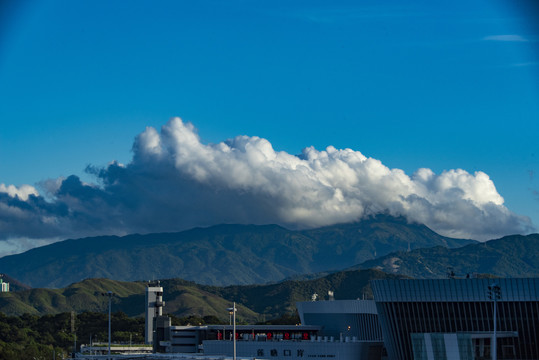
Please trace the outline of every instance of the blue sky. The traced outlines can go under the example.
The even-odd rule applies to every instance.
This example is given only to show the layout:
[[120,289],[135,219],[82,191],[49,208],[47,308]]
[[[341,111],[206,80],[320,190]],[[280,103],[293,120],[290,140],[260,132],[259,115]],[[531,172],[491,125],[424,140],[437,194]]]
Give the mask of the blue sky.
[[[242,134],[267,139],[275,150],[299,155],[305,147],[351,149],[411,176],[418,168],[428,168],[437,174],[454,169],[487,173],[510,213],[529,217],[537,229],[539,222],[539,30],[533,1],[455,1],[444,3],[425,1],[169,1],[156,2],[144,1],[35,1],[3,3],[0,31],[0,185],[34,185],[43,196],[43,181],[76,175],[85,182],[99,184],[94,175],[85,172],[86,166],[105,167],[114,160],[127,165],[131,161],[134,138],[149,126],[159,129],[175,115],[194,125],[203,144],[218,143]],[[9,238],[40,237],[14,233]]]

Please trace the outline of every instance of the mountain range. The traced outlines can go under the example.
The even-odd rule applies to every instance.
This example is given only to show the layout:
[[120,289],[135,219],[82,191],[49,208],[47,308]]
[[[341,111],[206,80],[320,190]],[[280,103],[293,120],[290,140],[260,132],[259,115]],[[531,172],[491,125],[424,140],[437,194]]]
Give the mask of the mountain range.
[[279,281],[299,275],[342,270],[397,251],[404,251],[437,246],[453,248],[477,242],[466,239],[454,239],[441,236],[423,225],[408,223],[405,218],[379,215],[356,223],[337,225],[301,231],[289,230],[276,225],[220,225],[207,228],[197,228],[183,232],[122,236],[105,236],[67,240],[30,250],[24,253],[0,258],[0,271],[32,287],[59,288],[89,278],[107,278],[122,281],[180,278],[208,285],[236,285],[259,284]]
[[492,274],[502,277],[539,277],[539,234],[524,235],[514,235],[484,242],[451,249],[442,246],[406,251],[395,252],[379,258],[367,261],[350,269],[359,269],[375,268],[390,274],[399,274],[417,278],[441,278],[452,272],[454,276],[466,277],[475,273]]
[[275,225],[223,225],[175,233],[90,238],[64,241],[0,259],[0,271],[4,272],[3,279],[12,283],[13,292],[0,294],[0,311],[9,314],[49,314],[71,311],[104,311],[107,299],[100,294],[111,290],[116,294],[113,307],[131,316],[143,315],[145,278],[160,278],[164,288],[167,312],[181,317],[194,316],[214,316],[226,319],[226,309],[232,301],[238,302],[244,322],[251,322],[274,318],[294,311],[296,301],[308,301],[315,292],[323,298],[331,289],[337,299],[371,298],[370,279],[407,277],[428,278],[479,276],[539,277],[539,234],[508,236],[481,243],[470,240],[444,238],[422,225],[408,223],[402,218],[380,216],[360,223],[344,224],[303,231],[291,231]]

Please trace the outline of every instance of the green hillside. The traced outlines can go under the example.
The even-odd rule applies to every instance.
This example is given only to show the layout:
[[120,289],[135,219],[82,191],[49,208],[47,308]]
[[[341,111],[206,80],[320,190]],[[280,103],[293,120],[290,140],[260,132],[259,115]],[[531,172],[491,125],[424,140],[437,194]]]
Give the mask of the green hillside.
[[525,236],[517,235],[509,236],[479,244],[474,244],[454,249],[450,249],[439,246],[433,248],[419,249],[408,252],[396,252],[375,260],[365,262],[352,268],[376,268],[391,274],[400,274],[416,278],[435,278],[446,277],[449,268],[458,276],[464,276],[475,273],[493,274],[502,277],[539,277],[539,233]]
[[317,279],[301,281],[291,280],[269,285],[235,286],[220,288],[215,288],[215,292],[224,298],[231,299],[248,307],[259,313],[269,317],[275,317],[285,313],[294,312],[296,301],[310,301],[313,294],[318,294],[320,299],[326,299],[329,290],[334,292],[335,299],[343,299],[372,298],[372,291],[369,284],[369,280],[391,278],[397,278],[401,276],[389,275],[378,270],[370,269],[361,271],[341,271]]
[[[107,307],[108,299],[100,294],[110,290],[117,294],[116,303],[120,304],[124,301],[129,302],[129,298],[138,294],[144,294],[145,284],[138,282],[122,282],[105,279],[89,279],[81,282],[73,284],[63,289],[44,289],[40,288],[0,294],[0,312],[10,315],[19,315],[25,313],[36,315],[51,314],[73,311],[79,312],[86,311],[102,311]],[[137,308],[129,309],[132,314],[142,314],[144,310],[144,305],[143,303],[144,295],[142,295],[142,302]]]
[[[228,318],[227,308],[235,301],[238,305],[238,321],[252,323],[266,319],[271,319],[295,311],[295,302],[300,301],[308,301],[315,292],[323,299],[329,290],[335,291],[335,299],[352,299],[372,296],[368,281],[372,279],[389,278],[397,277],[377,270],[357,270],[335,273],[319,279],[304,281],[289,281],[268,285],[237,286],[219,287],[198,284],[180,279],[171,279],[160,281],[164,289],[165,312],[180,317],[196,316],[200,317],[213,316],[226,322]],[[146,284],[142,282],[123,282],[104,279],[88,279],[61,289],[33,289],[0,294],[0,312],[10,315],[19,315],[26,313],[37,315],[52,314],[74,311],[79,313],[84,311],[105,312],[108,305],[107,298],[100,294],[111,290],[114,294],[112,311],[121,311],[130,316],[142,316],[144,312],[145,290]]]
[[455,239],[444,237],[434,232],[426,226],[415,223],[408,223],[404,217],[397,218],[386,215],[379,215],[373,218],[363,220],[360,224],[355,223],[334,225],[316,229],[301,231],[306,236],[316,240],[319,245],[319,250],[315,255],[314,259],[315,264],[324,264],[324,266],[314,266],[313,272],[324,271],[331,269],[344,270],[343,263],[357,264],[386,255],[393,252],[440,246],[448,248],[455,248],[477,242],[471,240]]
[[89,278],[107,278],[125,281],[177,278],[187,279],[202,284],[221,286],[234,285],[261,284],[278,281],[298,275],[326,271],[338,271],[394,251],[430,247],[438,245],[454,247],[469,244],[470,240],[449,239],[439,235],[422,225],[408,223],[405,219],[381,215],[357,223],[337,225],[305,231],[292,231],[276,225],[221,225],[208,228],[199,228],[177,233],[130,235],[122,237],[106,236],[64,241],[33,249],[24,253],[0,258],[0,270],[18,280],[33,287],[57,288]]

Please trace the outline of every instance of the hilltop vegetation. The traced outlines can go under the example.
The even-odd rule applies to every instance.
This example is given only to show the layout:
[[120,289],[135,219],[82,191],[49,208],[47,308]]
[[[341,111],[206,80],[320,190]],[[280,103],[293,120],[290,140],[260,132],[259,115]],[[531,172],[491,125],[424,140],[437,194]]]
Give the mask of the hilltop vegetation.
[[126,281],[173,278],[179,278],[215,286],[261,284],[278,281],[298,275],[330,271],[338,271],[398,250],[425,248],[439,245],[453,247],[469,244],[472,240],[452,239],[438,235],[423,225],[409,223],[403,218],[380,215],[357,223],[336,225],[322,228],[302,231],[292,231],[276,225],[220,225],[207,228],[199,228],[177,233],[98,237],[64,241],[33,249],[24,253],[0,258],[0,270],[33,287],[63,287],[87,278],[105,278]]
[[[102,296],[102,292],[113,291],[116,295],[113,299],[112,337],[114,341],[125,341],[142,342],[144,323],[144,293],[146,284],[142,282],[122,282],[105,279],[88,279],[61,289],[33,289],[0,294],[0,359],[19,359],[52,358],[54,352],[58,358],[69,353],[74,343],[74,335],[71,331],[71,311],[75,311],[75,333],[80,342],[89,342],[90,336],[96,341],[106,341],[108,299]],[[163,280],[160,284],[164,287],[165,313],[171,314],[173,325],[228,323],[228,308],[234,300],[238,306],[238,323],[294,324],[298,322],[295,306],[296,301],[308,301],[315,292],[323,297],[330,290],[334,290],[336,299],[351,299],[365,296],[372,297],[368,280],[397,277],[377,270],[358,270],[335,273],[318,279],[304,281],[291,280],[269,285],[215,287],[178,279]]]
[[0,311],[6,314],[15,315],[28,314],[33,315],[54,314],[71,311],[79,312],[88,311],[102,311],[108,304],[107,299],[100,294],[113,289],[118,298],[129,303],[130,297],[136,294],[142,294],[142,299],[140,304],[135,308],[137,312],[132,315],[138,315],[143,314],[144,310],[144,303],[143,305],[145,284],[138,282],[121,282],[105,279],[90,279],[74,284],[62,289],[31,289],[0,294]]
[[[473,244],[459,248],[449,249],[440,246],[403,252],[392,253],[379,259],[363,263],[350,271],[341,271],[305,280],[293,279],[265,285],[235,285],[223,287],[204,285],[181,279],[170,279],[161,281],[165,291],[166,311],[178,317],[197,316],[212,316],[226,321],[226,310],[232,301],[237,301],[241,310],[241,321],[252,322],[275,318],[287,313],[293,313],[296,301],[308,301],[313,293],[323,296],[330,290],[334,291],[337,299],[369,298],[372,294],[367,280],[378,278],[405,276],[416,278],[444,278],[450,268],[458,277],[475,273],[514,277],[528,277],[539,276],[539,233],[526,236],[510,236],[480,244]],[[31,289],[0,294],[0,311],[10,315],[31,314],[54,314],[67,311],[105,311],[106,299],[99,294],[111,290],[117,294],[113,306],[114,311],[120,310],[131,316],[141,316],[144,312],[144,282],[123,282],[104,279],[88,279],[61,289]],[[356,268],[367,268],[361,271]]]
[[[238,318],[240,322],[253,323],[278,317],[295,312],[295,302],[300,301],[308,301],[315,292],[323,298],[329,290],[335,291],[335,299],[352,299],[373,296],[368,282],[372,279],[396,278],[396,275],[389,275],[377,270],[356,270],[331,274],[321,278],[303,281],[289,280],[274,284],[262,285],[218,287],[198,284],[180,279],[171,279],[160,281],[164,289],[165,312],[180,317],[196,316],[197,317],[212,316],[223,321],[228,321],[227,309],[234,301],[239,305]],[[113,298],[112,311],[121,311],[130,316],[142,316],[144,312],[145,290],[146,284],[142,282],[122,282],[105,279],[87,279],[82,282],[73,284],[63,289],[34,289],[0,294],[0,311],[9,315],[21,315],[25,313],[35,315],[54,314],[71,311],[79,312],[88,311],[105,312],[108,305],[106,297],[101,296],[102,292],[112,291],[117,295]]]
[[390,254],[381,258],[369,261],[352,268],[376,268],[388,273],[405,275],[416,278],[438,278],[445,277],[449,269],[459,276],[476,273],[482,273],[493,274],[500,277],[539,277],[539,234],[532,234],[527,236],[517,235],[509,236],[479,244],[473,244],[458,248],[450,249],[439,246],[431,248],[413,250],[409,252],[399,252]]

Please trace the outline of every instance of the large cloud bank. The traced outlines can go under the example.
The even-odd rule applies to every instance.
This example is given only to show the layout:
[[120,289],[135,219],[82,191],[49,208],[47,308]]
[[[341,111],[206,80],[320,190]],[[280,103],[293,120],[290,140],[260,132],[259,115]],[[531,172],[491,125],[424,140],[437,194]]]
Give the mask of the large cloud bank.
[[20,187],[0,185],[0,238],[4,240],[78,237],[101,234],[117,234],[173,231],[222,223],[276,223],[295,228],[313,227],[357,220],[380,212],[406,216],[409,221],[423,223],[443,235],[484,240],[508,234],[532,231],[530,219],[510,213],[487,174],[478,171],[474,175],[459,169],[436,174],[427,168],[420,169],[410,176],[399,169],[390,169],[377,160],[350,149],[339,150],[330,146],[324,152],[308,147],[298,156],[275,151],[269,141],[258,137],[241,136],[216,144],[202,144],[192,124],[173,118],[159,131],[150,127],[137,137],[133,146],[133,159],[128,165],[122,165],[115,162],[102,169],[89,168],[96,178],[96,184],[84,184],[76,176],[48,181],[42,184],[47,196],[41,196],[33,186],[25,185]]

